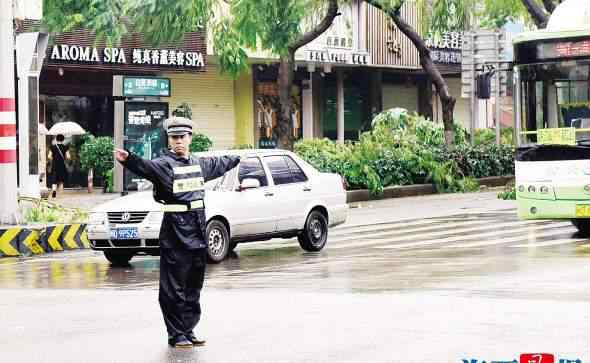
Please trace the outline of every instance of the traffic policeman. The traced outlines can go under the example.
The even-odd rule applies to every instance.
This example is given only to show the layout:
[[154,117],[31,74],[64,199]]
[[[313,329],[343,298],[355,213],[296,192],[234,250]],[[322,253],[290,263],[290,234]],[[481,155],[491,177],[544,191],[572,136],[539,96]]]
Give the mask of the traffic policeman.
[[125,150],[115,149],[115,158],[126,168],[153,183],[154,199],[161,204],[164,214],[160,232],[160,272],[159,301],[168,334],[168,341],[171,346],[186,348],[205,344],[204,340],[197,339],[193,331],[201,317],[200,294],[204,280],[207,259],[206,226],[203,183],[219,177],[236,166],[240,161],[239,156],[205,157],[196,157],[189,152],[189,146],[192,140],[193,124],[191,120],[181,117],[171,117],[164,122],[164,127],[167,133],[170,150],[164,153],[161,157],[151,160],[147,160]]

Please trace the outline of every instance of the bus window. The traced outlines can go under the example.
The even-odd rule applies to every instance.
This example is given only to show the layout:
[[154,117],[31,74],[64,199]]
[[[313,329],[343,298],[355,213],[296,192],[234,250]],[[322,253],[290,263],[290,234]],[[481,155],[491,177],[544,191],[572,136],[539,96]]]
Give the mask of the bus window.
[[[568,61],[526,65],[520,66],[521,78],[521,95],[520,100],[521,104],[519,108],[521,113],[521,141],[525,144],[533,144],[537,142],[536,130],[548,128],[563,128],[572,127],[586,129],[590,124],[590,67],[588,63]],[[586,130],[581,130],[575,133],[578,140],[582,138],[587,139],[589,134]]]

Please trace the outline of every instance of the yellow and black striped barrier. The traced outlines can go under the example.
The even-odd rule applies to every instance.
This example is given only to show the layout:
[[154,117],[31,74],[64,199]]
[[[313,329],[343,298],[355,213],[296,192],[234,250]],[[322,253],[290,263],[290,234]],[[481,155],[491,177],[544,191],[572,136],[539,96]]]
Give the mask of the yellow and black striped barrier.
[[12,227],[4,229],[0,229],[0,257],[9,257],[28,256],[60,251],[76,249],[83,249],[90,248],[90,243],[87,236],[85,224],[67,224],[69,225],[58,224],[58,225],[43,227]]
[[0,229],[0,257],[9,257],[20,256],[19,247],[19,238],[22,228],[16,227],[9,227],[11,228]]

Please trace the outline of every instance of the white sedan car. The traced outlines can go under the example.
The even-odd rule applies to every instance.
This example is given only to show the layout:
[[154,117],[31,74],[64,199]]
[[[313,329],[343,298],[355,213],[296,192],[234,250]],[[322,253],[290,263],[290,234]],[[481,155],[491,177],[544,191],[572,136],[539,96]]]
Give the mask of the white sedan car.
[[[292,152],[281,150],[234,150],[220,152],[200,153],[196,156],[237,154],[241,156],[241,164],[224,176],[206,185],[205,201],[207,222],[206,240],[208,244],[209,261],[216,263],[222,261],[239,243],[266,240],[273,238],[290,238],[297,237],[300,245],[305,251],[319,251],[326,245],[328,234],[328,228],[346,222],[347,212],[345,182],[340,175],[328,173],[321,173]],[[163,216],[162,205],[155,202],[150,191],[144,191],[118,198],[92,209],[87,231],[93,249],[104,251],[106,258],[114,264],[126,264],[136,254],[158,255],[159,251],[159,233]]]

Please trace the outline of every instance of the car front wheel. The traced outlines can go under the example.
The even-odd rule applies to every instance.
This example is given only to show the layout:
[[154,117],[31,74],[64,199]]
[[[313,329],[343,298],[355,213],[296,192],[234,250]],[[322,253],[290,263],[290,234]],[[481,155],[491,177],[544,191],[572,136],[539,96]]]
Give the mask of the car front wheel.
[[132,258],[133,257],[133,253],[117,251],[104,251],[104,254],[107,260],[114,266],[127,266]]
[[314,209],[308,216],[306,222],[304,231],[297,237],[300,245],[304,250],[312,252],[313,251],[319,251],[323,249],[326,244],[328,235],[328,227],[327,218],[320,212]]
[[229,253],[230,247],[229,234],[227,228],[224,223],[218,220],[213,220],[208,223],[206,231],[206,237],[208,257],[209,262],[218,263],[225,259]]

